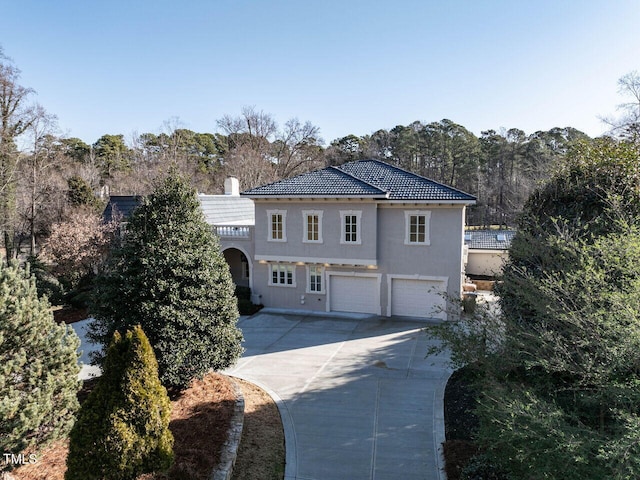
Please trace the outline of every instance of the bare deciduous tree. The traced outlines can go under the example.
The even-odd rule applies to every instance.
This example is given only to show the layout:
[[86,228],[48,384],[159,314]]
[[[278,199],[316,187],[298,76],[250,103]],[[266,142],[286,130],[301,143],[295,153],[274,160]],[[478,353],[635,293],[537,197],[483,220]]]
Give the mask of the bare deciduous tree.
[[14,246],[15,240],[14,230],[16,218],[16,181],[18,161],[19,156],[16,144],[17,138],[28,129],[35,119],[34,108],[26,102],[34,90],[19,85],[20,70],[0,51],[0,229],[2,233],[7,261],[16,255]]
[[29,237],[29,251],[31,256],[36,253],[36,235],[43,230],[44,218],[55,204],[52,200],[54,195],[64,193],[54,186],[54,178],[51,173],[58,159],[58,153],[52,144],[56,142],[53,134],[57,128],[57,117],[47,113],[41,105],[35,105],[34,110],[34,118],[26,132],[31,144],[31,150],[21,163],[19,185],[18,189],[21,195],[17,206],[18,217],[22,222]]
[[621,77],[618,81],[618,93],[626,100],[617,106],[617,111],[620,112],[620,116],[616,117],[611,116],[607,117],[600,117],[602,121],[611,127],[609,133],[614,136],[630,140],[635,143],[640,142],[640,73],[637,71],[632,71]]
[[[276,179],[288,177],[323,166],[324,162],[322,144],[322,140],[319,135],[319,128],[308,122],[302,122],[296,118],[291,119],[286,122],[283,129],[279,128],[272,115],[255,109],[255,107],[244,107],[239,117],[226,115],[217,122],[218,126],[228,137],[228,151],[225,157],[226,173],[247,178],[242,188],[249,188],[258,184],[259,179],[272,177],[272,170]],[[246,171],[250,169],[257,169],[253,172]]]
[[64,280],[73,288],[82,277],[96,273],[104,260],[114,233],[118,227],[119,219],[105,225],[100,215],[89,209],[74,209],[65,221],[53,225],[50,235],[42,250],[42,259],[53,264],[52,270],[55,275]]

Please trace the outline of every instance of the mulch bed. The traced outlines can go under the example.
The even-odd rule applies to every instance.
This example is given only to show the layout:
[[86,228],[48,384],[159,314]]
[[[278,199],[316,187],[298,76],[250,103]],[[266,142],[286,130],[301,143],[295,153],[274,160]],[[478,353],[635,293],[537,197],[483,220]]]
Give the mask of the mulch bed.
[[285,461],[285,446],[284,433],[278,408],[270,395],[252,383],[239,379],[234,379],[242,390],[245,402],[245,412],[242,437],[239,447],[236,461],[233,471],[232,480],[280,480],[284,479]]
[[77,322],[89,318],[89,313],[87,308],[61,307],[63,308],[57,308],[53,310],[54,320],[59,323],[64,323],[69,324]]
[[473,413],[476,403],[476,396],[471,384],[470,372],[464,368],[456,371],[452,374],[445,389],[444,402],[445,431],[446,439],[443,445],[443,451],[445,459],[445,470],[448,480],[459,480],[461,472],[468,463],[478,452],[478,447],[473,443],[472,434],[478,427],[478,419]]
[[[214,468],[218,465],[221,448],[226,440],[235,404],[235,392],[228,378],[222,374],[212,373],[205,376],[202,380],[194,381],[190,387],[172,402],[172,412],[170,428],[174,436],[174,444],[175,462],[168,474],[149,474],[140,476],[138,480],[201,479],[207,479]],[[66,469],[66,458],[68,450],[67,440],[54,443],[48,448],[39,453],[38,461],[34,464],[21,467],[12,473],[17,480],[63,480]],[[86,398],[91,387],[91,382],[80,393],[79,398]]]

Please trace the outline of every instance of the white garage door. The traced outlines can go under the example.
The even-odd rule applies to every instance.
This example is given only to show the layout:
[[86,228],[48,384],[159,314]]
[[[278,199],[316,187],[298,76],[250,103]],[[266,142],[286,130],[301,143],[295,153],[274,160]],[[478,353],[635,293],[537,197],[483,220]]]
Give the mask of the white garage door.
[[446,318],[446,314],[443,310],[446,304],[446,300],[442,295],[445,289],[445,282],[441,281],[427,280],[406,279],[392,278],[391,299],[391,315],[406,316],[429,318]]
[[331,311],[335,311],[365,313],[370,313],[375,314],[379,313],[379,289],[377,277],[344,276],[330,275],[330,307]]

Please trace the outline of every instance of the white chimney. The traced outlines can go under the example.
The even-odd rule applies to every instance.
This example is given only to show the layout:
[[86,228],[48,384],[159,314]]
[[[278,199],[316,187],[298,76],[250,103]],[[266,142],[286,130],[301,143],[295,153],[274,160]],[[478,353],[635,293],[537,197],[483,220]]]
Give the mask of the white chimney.
[[225,179],[224,185],[225,195],[239,196],[240,192],[239,181],[236,177],[229,177]]

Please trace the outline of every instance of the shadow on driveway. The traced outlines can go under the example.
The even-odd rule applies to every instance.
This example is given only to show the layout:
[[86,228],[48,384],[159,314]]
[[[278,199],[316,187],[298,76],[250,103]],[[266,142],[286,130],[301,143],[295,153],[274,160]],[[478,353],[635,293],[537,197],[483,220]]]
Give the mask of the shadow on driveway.
[[361,318],[337,318],[330,316],[307,316],[265,312],[241,320],[240,324],[245,336],[245,354],[235,367],[226,372],[254,382],[268,389],[278,402],[285,427],[287,454],[286,479],[434,479],[442,479],[439,449],[444,437],[442,398],[449,371],[444,356],[424,358],[433,341],[421,330],[425,323],[396,318],[375,317]]

